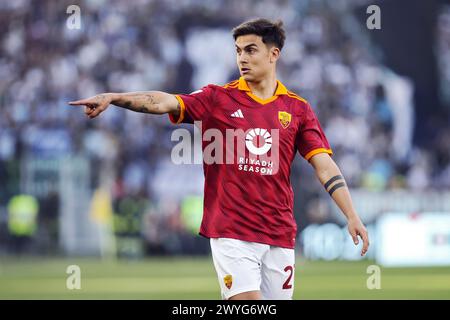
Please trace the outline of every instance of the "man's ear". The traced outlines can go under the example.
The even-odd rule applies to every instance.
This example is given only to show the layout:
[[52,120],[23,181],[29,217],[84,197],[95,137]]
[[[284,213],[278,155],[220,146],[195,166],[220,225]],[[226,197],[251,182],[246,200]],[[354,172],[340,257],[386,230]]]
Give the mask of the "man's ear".
[[275,62],[279,59],[281,51],[280,50],[280,49],[274,46],[273,45],[270,49],[269,53],[270,55],[270,63],[274,63]]

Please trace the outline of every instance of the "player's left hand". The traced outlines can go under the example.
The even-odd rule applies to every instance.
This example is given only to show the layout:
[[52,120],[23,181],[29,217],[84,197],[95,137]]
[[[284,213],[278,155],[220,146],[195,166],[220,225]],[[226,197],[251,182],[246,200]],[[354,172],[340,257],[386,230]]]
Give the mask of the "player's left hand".
[[358,236],[360,236],[363,242],[363,247],[361,252],[361,256],[364,256],[367,251],[369,246],[369,242],[368,233],[365,227],[359,218],[355,218],[353,219],[349,219],[348,222],[348,230],[353,239],[355,245],[358,245],[359,241]]

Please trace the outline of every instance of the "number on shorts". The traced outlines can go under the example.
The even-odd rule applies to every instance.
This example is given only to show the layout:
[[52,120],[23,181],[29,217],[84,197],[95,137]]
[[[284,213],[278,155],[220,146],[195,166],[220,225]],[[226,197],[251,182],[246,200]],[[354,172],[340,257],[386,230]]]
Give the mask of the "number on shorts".
[[292,284],[290,284],[291,279],[293,275],[293,267],[291,266],[286,266],[284,269],[285,272],[289,272],[289,275],[287,279],[284,283],[283,285],[283,289],[290,289],[292,288]]

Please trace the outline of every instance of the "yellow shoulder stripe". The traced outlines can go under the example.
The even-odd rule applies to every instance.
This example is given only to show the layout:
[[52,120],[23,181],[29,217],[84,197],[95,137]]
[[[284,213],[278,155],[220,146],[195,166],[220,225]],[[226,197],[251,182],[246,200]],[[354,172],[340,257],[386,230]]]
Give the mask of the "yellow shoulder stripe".
[[292,98],[296,99],[305,103],[308,103],[305,99],[290,91],[288,91],[287,95]]
[[239,82],[240,81],[237,80],[230,82],[223,86],[225,88],[229,88],[229,87],[233,88],[238,86]]

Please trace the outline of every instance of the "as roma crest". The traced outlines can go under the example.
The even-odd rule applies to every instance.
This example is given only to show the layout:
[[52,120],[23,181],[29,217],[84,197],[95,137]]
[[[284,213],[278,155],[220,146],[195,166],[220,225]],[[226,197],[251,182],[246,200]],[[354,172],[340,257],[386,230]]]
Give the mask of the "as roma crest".
[[229,274],[225,276],[224,279],[225,286],[229,289],[231,288],[232,284],[232,275]]
[[279,119],[280,123],[285,130],[288,126],[289,126],[291,122],[291,118],[292,118],[290,113],[283,111],[279,111],[278,114]]

